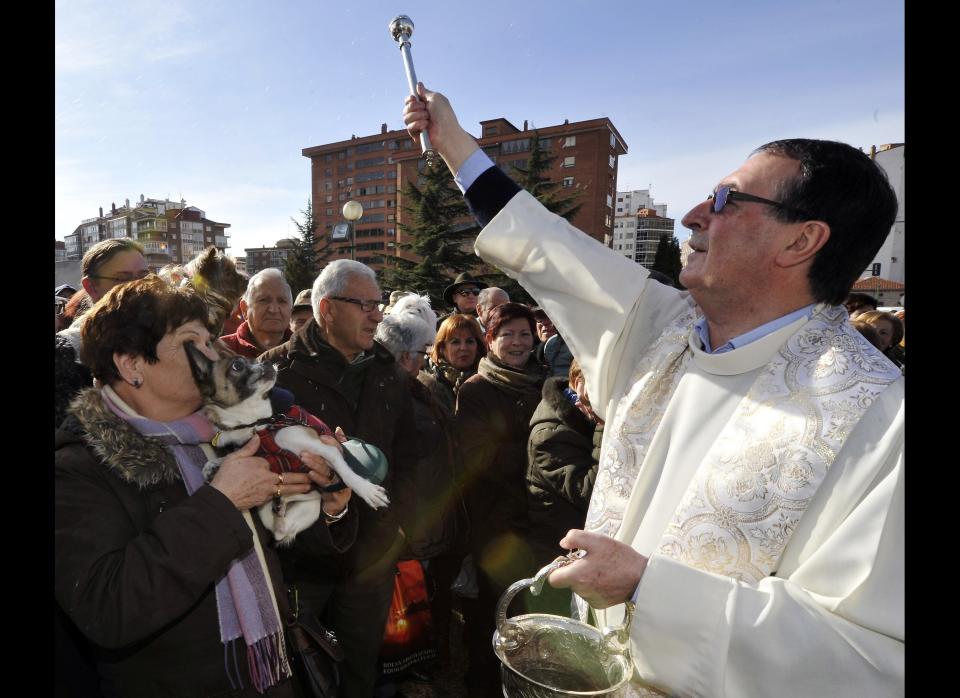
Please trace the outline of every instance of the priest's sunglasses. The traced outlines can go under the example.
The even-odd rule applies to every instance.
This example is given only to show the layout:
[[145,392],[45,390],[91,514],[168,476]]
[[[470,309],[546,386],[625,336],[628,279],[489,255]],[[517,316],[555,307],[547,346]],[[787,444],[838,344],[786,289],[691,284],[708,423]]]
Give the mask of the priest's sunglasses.
[[785,211],[801,215],[806,218],[811,218],[808,214],[801,210],[787,206],[782,203],[753,195],[737,191],[728,186],[722,186],[708,196],[708,200],[712,200],[713,202],[711,209],[713,213],[721,213],[729,201],[738,201],[760,203],[778,208]]

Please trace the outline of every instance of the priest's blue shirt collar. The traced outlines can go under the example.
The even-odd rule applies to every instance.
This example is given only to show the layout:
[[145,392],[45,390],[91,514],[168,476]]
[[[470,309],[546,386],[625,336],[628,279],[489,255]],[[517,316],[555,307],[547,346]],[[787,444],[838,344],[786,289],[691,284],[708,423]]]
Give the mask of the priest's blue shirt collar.
[[747,332],[735,337],[716,349],[711,348],[706,317],[699,318],[695,324],[695,329],[706,353],[717,354],[728,352],[760,339],[803,317],[810,317],[816,304],[811,304],[806,306],[764,324]]

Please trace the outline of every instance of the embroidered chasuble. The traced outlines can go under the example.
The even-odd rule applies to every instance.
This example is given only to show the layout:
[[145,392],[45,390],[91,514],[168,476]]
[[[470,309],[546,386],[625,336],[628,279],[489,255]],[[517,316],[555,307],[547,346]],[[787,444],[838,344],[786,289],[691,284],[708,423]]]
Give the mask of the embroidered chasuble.
[[[794,334],[762,370],[694,474],[655,550],[656,554],[674,559],[691,567],[752,584],[772,574],[791,535],[849,433],[879,394],[899,376],[899,371],[878,352],[867,346],[846,320],[844,309],[820,304],[798,334]],[[686,314],[668,327],[636,371],[633,386],[622,399],[602,450],[595,491],[588,511],[586,528],[630,543],[632,532],[620,530],[633,486],[643,465],[647,449],[690,358],[694,315]],[[658,695],[651,688],[635,685],[631,695]],[[578,597],[582,617],[586,606]]]

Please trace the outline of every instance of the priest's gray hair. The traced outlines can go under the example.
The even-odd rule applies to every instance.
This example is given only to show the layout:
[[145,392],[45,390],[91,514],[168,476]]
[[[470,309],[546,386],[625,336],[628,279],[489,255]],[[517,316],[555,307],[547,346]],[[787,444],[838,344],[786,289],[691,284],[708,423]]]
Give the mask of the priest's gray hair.
[[378,326],[375,335],[375,339],[388,349],[398,362],[404,352],[424,354],[428,345],[432,344],[436,334],[435,324],[432,326],[417,315],[407,313],[386,315]]
[[242,298],[248,306],[253,304],[254,297],[261,284],[268,280],[275,279],[279,279],[283,287],[287,297],[292,304],[293,300],[293,296],[291,288],[280,270],[276,268],[268,268],[260,271],[249,278],[246,290]]

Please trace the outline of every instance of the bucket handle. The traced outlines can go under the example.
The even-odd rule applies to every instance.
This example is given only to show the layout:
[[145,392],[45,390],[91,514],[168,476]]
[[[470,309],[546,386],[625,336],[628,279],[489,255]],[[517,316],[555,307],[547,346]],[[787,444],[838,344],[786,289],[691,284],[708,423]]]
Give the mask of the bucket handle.
[[[524,643],[520,625],[508,622],[506,615],[510,604],[515,596],[528,587],[533,595],[539,595],[550,574],[554,571],[586,556],[586,550],[576,549],[564,556],[560,556],[539,570],[533,577],[515,582],[504,592],[498,603],[496,614],[496,626],[500,645],[504,650],[514,649]],[[623,623],[617,627],[601,629],[604,646],[610,651],[621,653],[628,649],[629,637],[629,628],[636,605],[631,601],[626,601]]]

